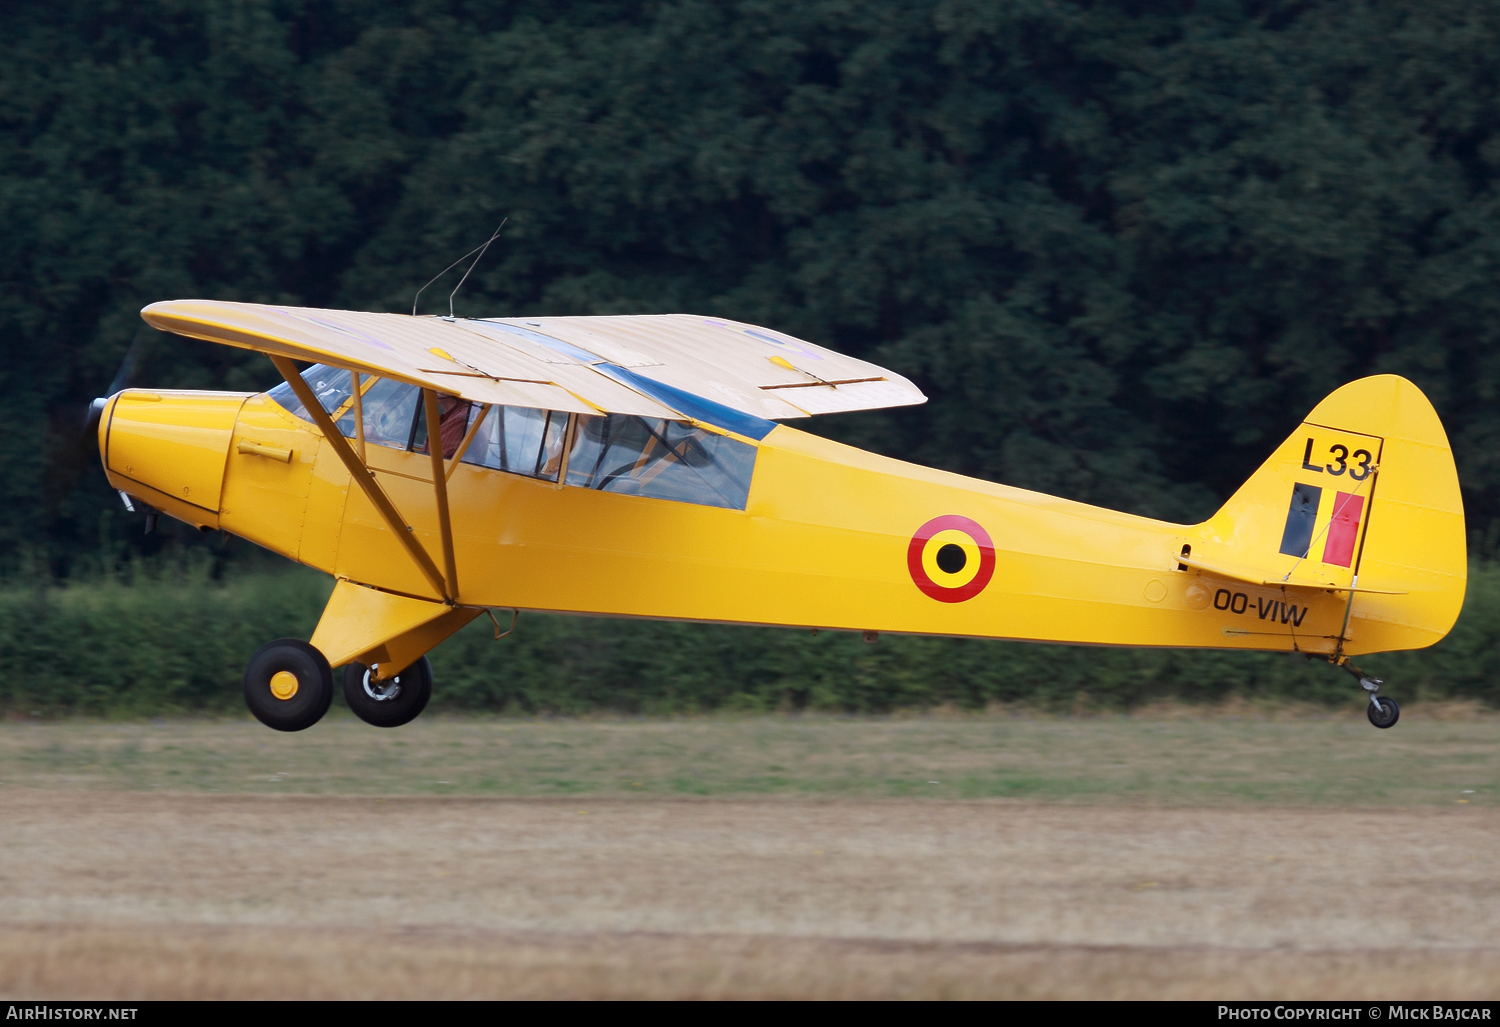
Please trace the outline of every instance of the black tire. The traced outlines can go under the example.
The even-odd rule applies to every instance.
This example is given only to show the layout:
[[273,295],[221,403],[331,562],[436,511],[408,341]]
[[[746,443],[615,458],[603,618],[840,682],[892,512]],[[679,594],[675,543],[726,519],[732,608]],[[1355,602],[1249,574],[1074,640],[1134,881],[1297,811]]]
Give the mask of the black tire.
[[1400,713],[1399,705],[1394,699],[1382,697],[1376,700],[1380,706],[1380,710],[1378,714],[1373,704],[1367,707],[1367,714],[1370,721],[1376,728],[1387,729],[1395,725],[1399,719]]
[[388,682],[371,685],[368,680],[369,668],[360,663],[350,663],[344,667],[342,683],[344,697],[351,710],[363,721],[376,727],[391,728],[407,724],[421,713],[430,699],[433,679],[430,662],[424,655]]
[[[244,692],[247,705],[255,717],[268,727],[287,732],[303,730],[318,722],[328,710],[333,696],[333,673],[324,655],[307,642],[291,638],[275,640],[261,647],[250,659],[244,675]],[[283,672],[295,678],[295,688],[287,695],[289,679],[276,677]]]

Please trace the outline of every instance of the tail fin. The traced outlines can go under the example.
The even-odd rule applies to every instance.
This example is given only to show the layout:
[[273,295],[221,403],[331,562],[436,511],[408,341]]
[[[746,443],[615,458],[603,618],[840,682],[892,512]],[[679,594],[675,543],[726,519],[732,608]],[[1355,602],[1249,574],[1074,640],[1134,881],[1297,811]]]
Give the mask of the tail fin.
[[1459,484],[1448,438],[1432,405],[1415,385],[1396,375],[1380,375],[1351,382],[1330,394],[1212,518],[1190,530],[1185,562],[1244,580],[1284,583],[1291,588],[1334,590],[1350,599],[1343,651],[1350,654],[1425,647],[1441,639],[1454,624],[1463,601],[1467,575],[1466,537]]

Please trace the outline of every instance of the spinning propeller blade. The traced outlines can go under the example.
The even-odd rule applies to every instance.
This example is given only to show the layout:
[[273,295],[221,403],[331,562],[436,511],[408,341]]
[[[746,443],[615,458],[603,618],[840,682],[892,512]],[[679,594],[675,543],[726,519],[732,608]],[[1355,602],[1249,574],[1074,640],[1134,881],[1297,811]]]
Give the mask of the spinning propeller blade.
[[138,369],[139,359],[143,341],[149,329],[143,327],[138,330],[127,351],[118,369],[103,396],[94,399],[90,404],[83,423],[81,438],[97,432],[100,419],[109,397],[130,386]]
[[142,342],[148,330],[143,327],[138,330],[105,394],[106,397],[111,396],[125,388],[129,387],[137,370]]

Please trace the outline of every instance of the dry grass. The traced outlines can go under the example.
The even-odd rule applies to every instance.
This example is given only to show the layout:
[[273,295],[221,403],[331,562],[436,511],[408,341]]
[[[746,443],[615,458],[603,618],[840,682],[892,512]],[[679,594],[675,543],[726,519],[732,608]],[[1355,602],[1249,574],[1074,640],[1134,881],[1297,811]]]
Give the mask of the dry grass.
[[815,938],[627,933],[576,935],[462,933],[425,930],[314,931],[267,928],[115,928],[52,926],[0,929],[0,993],[65,999],[322,999],[357,998],[544,999],[998,999],[1423,1000],[1492,998],[1500,993],[1500,951],[1314,952],[922,943]]
[[420,997],[859,997],[1500,998],[1500,720],[1448,705],[1413,709],[1388,733],[1340,713],[1297,718],[1259,708],[1154,710],[1150,715],[1086,720],[1003,715],[895,719],[775,718],[569,722],[435,719],[389,733],[340,719],[291,737],[238,721],[0,724],[0,996],[15,998]]
[[1474,806],[1424,810],[1236,808],[1085,807],[1010,801],[615,799],[597,800],[167,795],[0,790],[0,994],[19,997],[410,996],[857,996],[1500,997],[1500,815]]

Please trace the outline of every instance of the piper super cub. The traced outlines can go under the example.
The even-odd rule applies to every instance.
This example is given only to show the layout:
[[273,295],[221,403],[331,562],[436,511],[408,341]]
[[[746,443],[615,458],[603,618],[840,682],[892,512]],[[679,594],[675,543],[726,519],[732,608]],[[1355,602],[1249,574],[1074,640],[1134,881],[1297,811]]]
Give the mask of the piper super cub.
[[183,300],[146,306],[144,321],[167,332],[268,354],[285,381],[265,394],[126,389],[94,404],[107,479],[123,498],[201,528],[232,533],[337,578],[312,639],[275,639],[251,656],[243,682],[248,707],[265,725],[289,732],[313,726],[330,706],[337,666],[350,709],[374,726],[404,725],[424,709],[432,688],[427,652],[477,616],[524,610],[1049,642],[1301,652],[1347,669],[1369,693],[1369,720],[1390,728],[1400,709],[1350,657],[1433,645],[1452,628],[1465,595],[1467,560],[1459,484],[1447,436],[1431,404],[1412,383],[1391,374],[1357,380],[1328,395],[1217,513],[1197,525],[1170,524],[914,465],[827,440],[782,423],[810,415],[924,403],[924,395],[900,375],[776,331],[721,318],[686,315],[469,319]]

